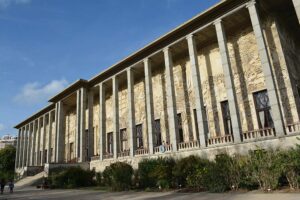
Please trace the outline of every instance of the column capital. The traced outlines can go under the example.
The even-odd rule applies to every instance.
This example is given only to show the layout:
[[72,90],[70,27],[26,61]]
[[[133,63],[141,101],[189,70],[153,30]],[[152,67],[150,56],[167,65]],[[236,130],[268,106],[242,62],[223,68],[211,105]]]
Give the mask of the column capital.
[[196,36],[193,34],[188,34],[186,37],[187,40],[192,39]]
[[166,46],[168,47],[164,47],[163,50],[164,53],[169,53],[170,51],[170,46]]
[[222,22],[222,18],[220,18],[216,19],[213,23],[215,25],[223,23]]
[[250,1],[246,4],[247,9],[248,8],[252,6],[255,6],[256,2],[256,0],[252,0]]

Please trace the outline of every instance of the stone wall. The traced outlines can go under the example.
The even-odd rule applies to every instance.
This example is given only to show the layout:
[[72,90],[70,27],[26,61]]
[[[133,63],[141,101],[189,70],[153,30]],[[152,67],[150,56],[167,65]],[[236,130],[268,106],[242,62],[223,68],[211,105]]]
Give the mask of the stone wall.
[[[65,161],[69,161],[77,157],[76,146],[76,107],[71,107],[70,109],[69,107],[65,114],[65,148],[64,159]],[[71,142],[73,145],[73,152],[70,152],[71,146]]]

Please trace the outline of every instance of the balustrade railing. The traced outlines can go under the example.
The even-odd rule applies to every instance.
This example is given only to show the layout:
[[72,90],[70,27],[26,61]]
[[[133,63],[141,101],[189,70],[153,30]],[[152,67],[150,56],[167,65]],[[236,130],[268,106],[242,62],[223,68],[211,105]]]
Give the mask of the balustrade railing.
[[298,123],[288,124],[286,127],[286,132],[289,133],[297,133],[298,132],[299,134],[300,130],[300,122],[296,122]]
[[177,147],[178,145],[178,150],[189,149],[197,148],[201,145],[199,145],[199,141],[191,141],[189,142],[183,142],[178,144]]
[[263,128],[265,129],[261,129],[250,131],[245,132],[241,135],[243,136],[243,141],[253,140],[257,139],[262,138],[272,137],[275,136],[275,129],[273,128]]
[[135,150],[135,155],[144,155],[149,153],[148,149],[139,149]]
[[222,136],[212,137],[207,140],[207,144],[210,145],[216,145],[220,144],[231,143],[233,142],[233,138],[232,135],[226,135]]
[[103,159],[108,159],[113,158],[113,154],[109,153],[103,155]]
[[99,155],[95,155],[97,156],[93,156],[91,157],[91,161],[95,161],[100,159]]
[[121,152],[118,153],[118,157],[126,157],[130,155],[130,151],[128,150]]
[[172,145],[159,145],[161,146],[154,147],[154,154],[160,153],[171,152],[172,150]]

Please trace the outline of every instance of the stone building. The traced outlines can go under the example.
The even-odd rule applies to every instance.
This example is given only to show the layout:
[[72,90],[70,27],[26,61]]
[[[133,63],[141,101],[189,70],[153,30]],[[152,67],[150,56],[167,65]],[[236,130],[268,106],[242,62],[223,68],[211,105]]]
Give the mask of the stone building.
[[0,139],[0,150],[8,146],[12,146],[16,147],[17,141],[17,137],[12,136],[8,134],[9,135],[5,135],[1,138]]
[[251,149],[277,147],[286,148],[294,146],[300,133],[300,9],[300,0],[224,0],[200,14],[99,74],[89,80],[80,79],[50,99],[49,105],[17,125],[18,133],[16,172],[22,174],[31,167],[44,166],[48,169],[57,166],[84,165],[97,171],[102,170],[112,162],[121,161],[127,162],[136,167],[139,161],[144,158],[163,156],[182,157],[194,154],[210,158],[222,152],[232,153],[246,153]]

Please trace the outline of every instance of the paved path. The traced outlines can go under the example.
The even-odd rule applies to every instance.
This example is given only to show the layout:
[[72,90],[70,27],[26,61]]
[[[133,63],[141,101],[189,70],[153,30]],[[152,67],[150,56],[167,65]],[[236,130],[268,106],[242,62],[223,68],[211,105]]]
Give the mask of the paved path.
[[17,191],[13,194],[8,194],[7,191],[4,195],[0,195],[0,200],[12,199],[15,200],[45,200],[52,199],[73,200],[97,200],[101,199],[110,200],[143,200],[141,199],[153,200],[157,199],[161,200],[165,199],[180,200],[186,200],[184,199],[193,200],[257,200],[300,200],[300,193],[276,193],[266,194],[258,192],[238,193],[233,193],[217,194],[202,192],[204,193],[187,193],[165,192],[115,192],[113,193],[97,191],[89,190],[40,190],[29,188],[23,190]]

